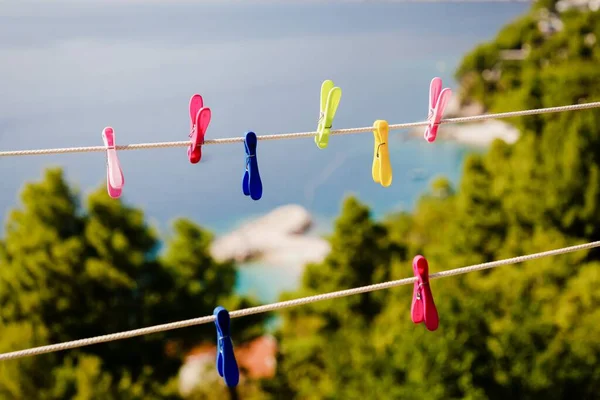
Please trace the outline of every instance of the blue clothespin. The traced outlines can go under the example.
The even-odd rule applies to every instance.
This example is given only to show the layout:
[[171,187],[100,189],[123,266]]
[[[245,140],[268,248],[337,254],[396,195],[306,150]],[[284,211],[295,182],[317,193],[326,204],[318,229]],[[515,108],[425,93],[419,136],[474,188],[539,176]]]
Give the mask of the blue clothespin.
[[246,153],[246,168],[242,182],[242,188],[243,192],[246,196],[250,196],[254,200],[259,200],[262,196],[262,182],[260,177],[256,155],[257,139],[256,134],[250,131],[246,133],[244,144]]
[[239,381],[239,372],[238,367],[233,349],[233,344],[230,335],[230,317],[228,311],[224,308],[219,306],[214,309],[215,323],[217,331],[217,353],[216,364],[219,375],[224,378],[225,383],[229,387],[236,387]]

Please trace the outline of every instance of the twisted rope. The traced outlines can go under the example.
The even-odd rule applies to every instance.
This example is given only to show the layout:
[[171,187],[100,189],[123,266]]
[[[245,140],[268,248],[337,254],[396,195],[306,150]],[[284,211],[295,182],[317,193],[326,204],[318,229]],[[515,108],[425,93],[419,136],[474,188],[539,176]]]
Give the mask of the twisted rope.
[[[7,360],[43,354],[108,342],[177,329],[214,322],[215,317],[211,315],[202,317],[158,325],[122,332],[61,343],[43,346],[22,350],[0,354],[0,360]],[[311,303],[390,288],[410,284],[416,281],[416,277],[412,277],[360,287],[301,298],[238,310],[230,312],[231,318],[237,318]],[[507,265],[520,263],[540,258],[560,255],[577,251],[600,247],[600,241],[572,246],[485,263],[440,272],[429,275],[430,279],[437,279],[489,269]]]
[[[451,124],[482,121],[492,119],[500,119],[532,115],[600,108],[600,102],[587,103],[518,111],[453,118],[440,120],[440,124]],[[89,146],[85,147],[54,148],[26,150],[0,151],[0,157],[57,154],[92,152],[101,152],[106,151],[106,146]],[[144,143],[121,145],[116,146],[116,150],[135,150],[165,148],[186,147],[190,146],[191,141],[175,141],[169,142]],[[315,136],[317,131],[307,132],[287,133],[267,135],[257,135],[257,140],[277,140],[303,138]],[[365,127],[330,130],[331,135],[340,135],[373,132],[373,126]],[[244,137],[230,137],[232,138],[209,139],[205,140],[203,145],[229,144],[233,143],[244,142]],[[427,121],[389,125],[390,131],[429,125]]]

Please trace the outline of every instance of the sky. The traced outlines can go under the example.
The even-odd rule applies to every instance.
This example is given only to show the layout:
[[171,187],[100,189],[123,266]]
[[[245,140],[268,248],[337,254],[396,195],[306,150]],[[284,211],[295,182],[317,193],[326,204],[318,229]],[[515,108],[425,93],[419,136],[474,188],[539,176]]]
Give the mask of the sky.
[[[102,145],[101,130],[106,126],[114,127],[117,144],[187,140],[189,129],[188,102],[193,93],[200,93],[213,114],[206,138],[239,137],[249,130],[262,134],[315,130],[321,81],[331,78],[344,92],[333,128],[369,126],[378,118],[395,123],[425,119],[429,82],[433,76],[443,77],[445,84],[455,88],[453,73],[463,55],[478,43],[493,38],[498,29],[528,8],[527,4],[406,3],[390,1],[143,1],[139,0],[35,1],[0,1],[0,150]],[[393,166],[395,179],[391,188],[375,187],[371,179],[372,134],[333,137],[327,150],[318,150],[311,139],[259,142],[258,158],[266,194],[256,203],[240,194],[244,157],[243,144],[205,146],[202,163],[190,165],[185,148],[118,152],[125,176],[124,201],[143,208],[152,222],[162,226],[176,216],[187,216],[218,231],[280,205],[296,202],[327,218],[337,213],[342,196],[355,192],[379,210],[388,210],[422,192],[428,182],[410,182],[407,170],[426,167],[433,173],[448,173],[456,178],[466,148],[450,143],[430,146],[394,140]],[[84,194],[104,184],[106,169],[104,153],[75,154],[0,158],[2,189],[0,196],[0,219],[17,205],[19,192],[25,182],[39,179],[47,166],[63,166],[68,180]]]

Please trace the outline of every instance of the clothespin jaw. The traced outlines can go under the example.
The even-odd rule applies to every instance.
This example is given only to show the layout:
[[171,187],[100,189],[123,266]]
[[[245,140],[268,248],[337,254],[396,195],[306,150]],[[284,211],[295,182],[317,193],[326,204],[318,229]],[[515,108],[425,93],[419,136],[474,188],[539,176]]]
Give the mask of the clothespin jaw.
[[342,91],[340,87],[334,87],[333,81],[329,80],[325,80],[322,84],[321,88],[320,107],[320,114],[318,122],[317,133],[315,137],[315,142],[320,149],[323,149],[327,147],[330,133],[335,115],[341,99]]
[[235,356],[233,349],[233,344],[230,335],[230,317],[228,311],[224,308],[219,306],[214,309],[215,322],[217,333],[217,348],[216,365],[219,375],[224,378],[225,383],[229,387],[236,387],[239,381],[239,371]]
[[449,88],[442,89],[442,80],[438,77],[434,77],[430,83],[429,100],[429,107],[428,120],[429,124],[426,128],[424,135],[425,139],[429,142],[434,142],[436,138],[440,123],[445,109],[450,99],[452,92]]
[[424,256],[418,255],[413,258],[413,271],[418,280],[414,283],[413,296],[411,310],[411,315],[412,321],[416,324],[423,322],[429,331],[435,331],[439,325],[439,316],[434,301],[430,285],[429,278],[428,263]]
[[259,200],[262,196],[263,188],[258,166],[256,151],[258,139],[254,132],[248,131],[245,136],[244,144],[246,155],[246,164],[244,174],[242,181],[242,190],[245,196],[249,196],[254,200]]
[[389,134],[389,125],[387,121],[383,120],[376,120],[373,125],[374,143],[374,152],[372,170],[372,175],[373,179],[376,183],[380,183],[383,187],[387,187],[391,185],[392,181],[392,169],[389,154],[388,140]]
[[107,150],[107,189],[108,193],[111,198],[120,198],[124,184],[124,178],[119,160],[117,155],[114,131],[112,127],[105,127],[102,132],[102,136],[104,144]]
[[195,94],[191,97],[189,106],[191,122],[191,130],[189,135],[191,142],[188,151],[188,155],[190,162],[194,164],[199,162],[202,156],[201,147],[204,142],[205,134],[211,119],[211,109],[203,107],[203,99],[199,94]]

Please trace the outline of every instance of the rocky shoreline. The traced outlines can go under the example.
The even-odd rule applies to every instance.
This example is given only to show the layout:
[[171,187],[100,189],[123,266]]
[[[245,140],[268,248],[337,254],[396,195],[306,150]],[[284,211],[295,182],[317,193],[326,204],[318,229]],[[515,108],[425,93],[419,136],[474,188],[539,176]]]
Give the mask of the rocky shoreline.
[[[437,137],[441,140],[453,140],[458,142],[481,147],[489,146],[495,139],[500,139],[509,144],[515,143],[519,136],[519,131],[511,125],[499,120],[490,119],[486,121],[456,124],[444,124],[440,129],[440,133]],[[455,95],[451,99],[444,114],[444,118],[467,117],[486,113],[482,105],[475,103],[461,106],[459,98]],[[424,127],[413,128],[408,134],[412,137],[423,137]]]
[[239,263],[258,260],[271,264],[291,263],[303,265],[312,262],[321,262],[330,251],[329,243],[324,239],[315,235],[310,232],[313,223],[311,214],[300,205],[291,204],[279,207],[260,217],[245,223],[238,228],[227,234],[216,239],[212,244],[211,253],[214,258],[221,261],[233,260]]

